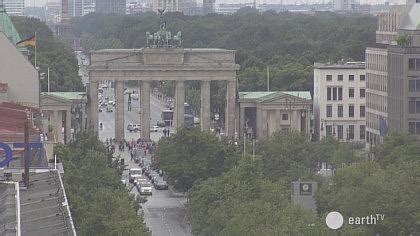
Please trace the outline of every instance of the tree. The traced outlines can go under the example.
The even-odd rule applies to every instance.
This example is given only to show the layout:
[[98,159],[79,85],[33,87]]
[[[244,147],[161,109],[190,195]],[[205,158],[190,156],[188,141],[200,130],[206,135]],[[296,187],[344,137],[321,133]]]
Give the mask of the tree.
[[377,161],[371,162],[366,162],[338,169],[330,184],[326,183],[321,185],[317,195],[318,208],[320,212],[327,212],[333,210],[341,212],[345,217],[352,216],[366,216],[377,213],[385,215],[384,221],[372,226],[372,234],[378,233],[382,235],[408,235],[420,232],[420,204],[417,197],[420,196],[420,176],[418,172],[420,165],[419,154],[420,149],[418,145],[412,137],[405,135],[391,135],[385,139],[384,144],[377,146],[374,151]]
[[[47,73],[48,68],[50,68],[50,91],[84,91],[83,85],[81,79],[78,75],[78,65],[77,60],[70,47],[60,40],[54,37],[52,31],[48,28],[46,24],[35,18],[21,17],[13,17],[12,21],[23,39],[32,36],[36,31],[37,35],[37,66],[40,67],[40,72]],[[41,91],[47,91],[47,80],[45,79],[41,81]],[[34,64],[34,52],[33,48],[29,48],[30,55],[29,56],[30,61]]]
[[64,184],[77,231],[81,235],[151,235],[144,223],[142,215],[137,214],[140,207],[139,200],[130,195],[128,191],[121,182],[116,170],[113,165],[112,156],[93,132],[83,132],[78,134],[75,142],[65,146],[59,146],[54,150],[63,162],[64,170]]
[[196,128],[187,129],[188,128],[178,129],[176,133],[168,138],[160,139],[154,158],[154,163],[168,175],[169,183],[173,184],[176,189],[186,191],[190,189],[195,182],[219,175],[233,166],[238,154],[235,146],[231,145],[226,141],[221,141],[215,136],[209,132],[203,132]]

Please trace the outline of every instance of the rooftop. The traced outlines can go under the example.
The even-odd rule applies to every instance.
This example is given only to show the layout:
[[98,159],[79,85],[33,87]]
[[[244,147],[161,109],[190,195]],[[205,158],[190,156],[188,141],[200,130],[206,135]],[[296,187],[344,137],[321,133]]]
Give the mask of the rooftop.
[[420,30],[420,4],[413,4],[405,17],[402,25],[400,28],[400,29],[409,30]]
[[239,92],[239,98],[241,99],[252,100],[256,100],[259,102],[261,102],[281,96],[286,94],[289,95],[308,100],[312,99],[311,95],[309,91],[262,91],[259,91],[255,92]]
[[321,69],[365,69],[365,62],[343,62],[334,64],[330,63],[319,63],[315,62],[314,64],[314,68]]
[[86,99],[86,92],[43,92],[40,94],[45,95],[49,95],[65,99],[72,100],[81,100]]
[[0,6],[0,32],[3,32],[10,41],[14,44],[15,44],[21,40],[20,36],[18,32],[14,26],[10,18],[6,12],[4,7]]
[[52,170],[44,173],[30,173],[30,185],[28,189],[20,191],[21,231],[23,235],[39,236],[50,235],[74,235],[74,228],[70,212],[67,205],[67,201],[61,181],[60,177],[57,171]]

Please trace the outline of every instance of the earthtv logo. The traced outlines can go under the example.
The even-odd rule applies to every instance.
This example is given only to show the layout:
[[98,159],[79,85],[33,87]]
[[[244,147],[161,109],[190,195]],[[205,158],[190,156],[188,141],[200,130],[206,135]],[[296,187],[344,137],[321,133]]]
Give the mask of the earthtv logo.
[[[371,214],[371,215],[359,217],[359,216],[354,217],[350,217],[346,220],[348,225],[376,225],[379,221],[383,221],[384,219],[384,214]],[[338,229],[342,227],[344,223],[344,218],[341,213],[334,211],[327,214],[326,219],[325,218],[326,224],[329,228],[334,230]]]

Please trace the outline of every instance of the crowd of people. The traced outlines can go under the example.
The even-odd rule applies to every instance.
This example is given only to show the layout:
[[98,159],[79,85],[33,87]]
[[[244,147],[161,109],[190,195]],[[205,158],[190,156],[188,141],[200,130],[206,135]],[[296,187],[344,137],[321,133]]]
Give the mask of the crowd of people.
[[130,153],[130,154],[133,159],[134,154],[139,151],[143,151],[145,155],[149,154],[153,154],[153,153],[156,148],[156,143],[152,141],[148,141],[140,139],[136,140],[132,139],[131,141],[122,140],[124,141],[117,141],[112,138],[110,138],[106,140],[106,144],[109,149],[113,154],[117,148],[121,152],[125,151],[127,149]]

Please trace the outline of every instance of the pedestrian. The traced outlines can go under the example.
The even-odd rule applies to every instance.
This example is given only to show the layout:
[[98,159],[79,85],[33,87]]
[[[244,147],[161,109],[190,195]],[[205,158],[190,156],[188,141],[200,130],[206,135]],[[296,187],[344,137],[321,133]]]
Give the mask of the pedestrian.
[[134,157],[133,152],[130,152],[131,160],[132,162],[134,158],[132,157]]

